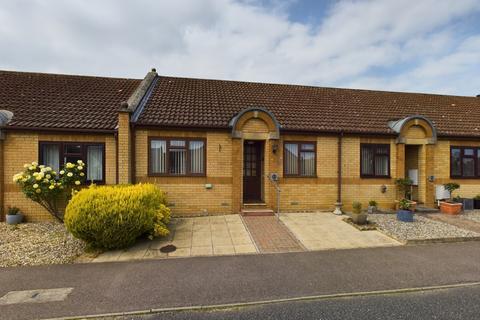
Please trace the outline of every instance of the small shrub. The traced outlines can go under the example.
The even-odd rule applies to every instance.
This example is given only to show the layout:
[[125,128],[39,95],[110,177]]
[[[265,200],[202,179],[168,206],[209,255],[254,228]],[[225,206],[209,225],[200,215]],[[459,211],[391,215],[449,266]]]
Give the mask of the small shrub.
[[170,209],[166,207],[167,201],[164,193],[153,184],[139,184],[135,185],[105,186],[92,186],[76,193],[67,206],[65,216],[65,224],[68,230],[76,237],[85,240],[91,247],[110,249],[123,248],[132,245],[139,236],[146,234],[151,238],[158,236],[164,236],[170,234],[167,225],[170,220]]
[[407,199],[404,198],[399,201],[399,206],[400,210],[410,210],[411,202]]
[[360,202],[354,201],[352,205],[354,215],[355,214],[360,214],[362,209],[362,204]]
[[50,167],[44,165],[40,165],[36,162],[24,165],[24,171],[13,175],[13,181],[19,186],[26,197],[36,202],[46,209],[50,214],[63,223],[63,214],[58,203],[69,201],[73,193],[77,191],[85,181],[85,165],[80,159],[76,163],[66,163],[64,167],[57,173]]
[[452,183],[448,183],[444,184],[444,188],[449,191],[452,196],[452,193],[456,190],[460,188],[460,185],[457,183],[450,182]]
[[459,195],[458,195],[452,198],[452,200],[453,202],[458,203],[462,203],[462,197]]
[[413,183],[413,182],[410,178],[406,177],[408,178],[399,178],[395,180],[395,185],[396,183],[397,187],[404,198],[409,198],[411,195],[411,187]]
[[19,208],[15,207],[8,207],[8,209],[7,214],[10,215],[15,215],[19,214],[20,210]]
[[377,207],[377,202],[374,200],[370,200],[368,204],[369,204],[369,206],[373,207]]

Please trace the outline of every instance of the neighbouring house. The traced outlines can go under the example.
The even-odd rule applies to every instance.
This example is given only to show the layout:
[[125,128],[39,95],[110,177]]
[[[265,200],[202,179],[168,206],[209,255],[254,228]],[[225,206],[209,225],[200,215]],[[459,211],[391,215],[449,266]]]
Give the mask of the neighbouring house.
[[452,181],[460,182],[462,196],[473,196],[480,193],[480,97],[472,97],[346,89],[291,85],[196,79],[160,76],[153,69],[143,80],[0,71],[0,110],[1,131],[0,150],[0,199],[3,213],[8,206],[18,206],[30,221],[48,219],[49,215],[40,206],[26,199],[12,180],[13,175],[22,170],[24,163],[37,161],[57,169],[66,162],[81,159],[87,163],[87,181],[99,184],[116,184],[146,182],[158,184],[167,194],[174,214],[185,215],[237,213],[253,204],[256,208],[277,209],[277,192],[270,174],[277,173],[280,191],[280,210],[288,211],[332,210],[336,202],[343,202],[348,210],[353,201],[376,200],[381,207],[392,207],[399,196],[394,183],[395,178],[410,176],[415,180],[413,197],[427,206],[433,206],[435,199],[435,186]]

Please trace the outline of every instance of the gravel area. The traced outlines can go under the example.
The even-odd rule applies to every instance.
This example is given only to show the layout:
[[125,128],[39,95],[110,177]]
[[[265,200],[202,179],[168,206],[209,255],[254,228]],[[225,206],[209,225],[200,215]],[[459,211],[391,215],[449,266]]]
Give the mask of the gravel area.
[[8,225],[5,223],[0,223],[0,267],[52,264],[57,264],[70,263],[78,256],[84,252],[85,246],[83,242],[70,235],[65,229],[64,225],[56,222],[49,222],[45,223],[26,223],[15,226]]
[[469,211],[465,211],[463,214],[459,215],[462,218],[474,221],[480,223],[480,210],[473,210]]
[[379,229],[392,236],[400,240],[416,240],[431,239],[448,238],[471,237],[478,237],[480,234],[475,232],[465,230],[452,225],[436,221],[417,215],[414,216],[414,222],[409,223],[407,222],[396,221],[396,214],[374,214],[369,215],[369,219],[377,223]]

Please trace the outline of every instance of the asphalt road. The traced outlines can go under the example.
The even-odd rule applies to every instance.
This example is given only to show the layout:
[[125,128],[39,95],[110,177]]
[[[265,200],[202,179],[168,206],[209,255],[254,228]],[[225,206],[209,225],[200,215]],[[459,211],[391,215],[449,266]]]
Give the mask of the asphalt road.
[[480,316],[480,286],[409,293],[334,299],[298,302],[290,302],[251,307],[222,310],[187,312],[172,312],[134,317],[116,317],[115,320],[194,320],[248,320],[257,319],[290,320],[300,319],[305,320],[313,319],[372,320],[377,319],[382,320],[386,319],[411,320],[419,319],[478,320]]
[[347,250],[308,252],[280,254],[206,257],[143,261],[8,268],[0,269],[0,297],[10,291],[55,288],[74,288],[65,301],[58,302],[13,304],[0,307],[0,319],[31,319],[88,315],[118,312],[126,312],[156,308],[223,304],[316,295],[430,286],[480,281],[480,244],[476,242]]

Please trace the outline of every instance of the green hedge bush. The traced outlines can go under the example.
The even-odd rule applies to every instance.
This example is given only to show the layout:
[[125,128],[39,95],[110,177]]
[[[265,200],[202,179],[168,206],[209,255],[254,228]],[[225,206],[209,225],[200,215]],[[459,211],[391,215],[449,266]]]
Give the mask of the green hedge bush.
[[112,249],[123,248],[132,245],[139,236],[147,234],[151,237],[168,235],[169,231],[167,225],[170,220],[170,210],[167,206],[165,194],[153,184],[138,184],[136,185],[102,186],[92,186],[77,193],[67,205],[64,219],[66,227],[74,236],[83,240],[93,247]]

